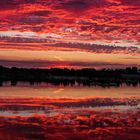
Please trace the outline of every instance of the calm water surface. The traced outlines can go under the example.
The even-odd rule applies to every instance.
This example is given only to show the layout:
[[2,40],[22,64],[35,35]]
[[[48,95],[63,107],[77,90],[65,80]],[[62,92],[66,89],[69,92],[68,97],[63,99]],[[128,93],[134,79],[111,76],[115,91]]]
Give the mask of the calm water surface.
[[107,87],[93,86],[87,87],[89,86],[82,86],[77,85],[71,86],[57,85],[57,86],[50,84],[48,84],[44,83],[31,85],[27,83],[19,83],[15,86],[12,86],[8,83],[4,83],[3,86],[0,87],[0,98],[6,97],[15,98],[21,98],[31,97],[36,98],[36,97],[45,98],[74,98],[101,97],[118,98],[140,97],[140,86],[129,86],[125,85],[125,84],[119,87]]
[[15,140],[55,140],[53,139],[70,140],[76,139],[85,140],[113,140],[117,138],[118,140],[122,139],[127,140],[140,140],[140,86],[128,86],[124,84],[120,86],[107,86],[103,87],[99,86],[85,86],[76,84],[70,85],[65,86],[64,84],[54,85],[45,83],[37,84],[32,85],[27,83],[18,83],[17,82],[15,86],[11,86],[11,83],[4,83],[0,88],[0,140],[11,140],[12,137]]

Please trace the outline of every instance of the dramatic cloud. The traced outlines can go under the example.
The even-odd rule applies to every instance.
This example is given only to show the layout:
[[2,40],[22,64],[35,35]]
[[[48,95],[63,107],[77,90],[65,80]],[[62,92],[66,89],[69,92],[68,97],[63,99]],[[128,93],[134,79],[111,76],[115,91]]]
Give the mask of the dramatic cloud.
[[0,50],[4,48],[9,49],[13,48],[20,49],[24,49],[24,47],[20,47],[22,42],[27,49],[30,45],[32,50],[39,50],[41,45],[41,50],[46,50],[46,48],[50,50],[55,50],[53,49],[67,51],[65,50],[81,51],[97,53],[115,53],[136,55],[140,55],[140,18],[140,4],[139,0],[131,1],[133,0],[60,0],[46,0],[7,0],[3,1],[0,1]]

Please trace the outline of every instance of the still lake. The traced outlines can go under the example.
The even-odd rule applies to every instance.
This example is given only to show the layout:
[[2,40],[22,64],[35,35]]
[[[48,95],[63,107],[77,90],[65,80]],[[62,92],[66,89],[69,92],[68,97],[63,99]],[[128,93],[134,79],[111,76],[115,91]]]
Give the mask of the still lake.
[[21,82],[15,83],[5,82],[0,87],[0,140],[11,140],[12,137],[15,140],[52,140],[56,139],[67,140],[77,139],[84,140],[94,140],[92,139],[101,140],[113,140],[117,138],[118,140],[123,139],[139,140],[140,136],[140,88],[139,84],[130,84],[128,87],[128,84],[122,84],[118,86],[113,84],[97,86],[98,85],[92,85],[92,86],[75,83],[67,84],[61,83],[57,84],[47,83],[25,83]]
[[27,83],[19,82],[14,86],[11,86],[9,81],[8,83],[3,83],[3,84],[0,88],[0,98],[7,98],[5,97],[12,98],[89,98],[98,97],[105,98],[103,97],[112,98],[123,98],[140,97],[140,85],[135,86],[123,84],[122,85],[117,87],[115,86],[107,86],[103,87],[99,86],[87,86],[79,85],[77,84],[64,86],[63,84],[55,85],[47,83],[31,84]]

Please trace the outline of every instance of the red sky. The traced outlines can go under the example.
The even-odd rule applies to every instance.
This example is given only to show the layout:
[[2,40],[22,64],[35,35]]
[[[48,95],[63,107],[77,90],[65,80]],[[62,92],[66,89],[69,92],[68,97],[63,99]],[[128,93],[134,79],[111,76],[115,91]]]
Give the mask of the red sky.
[[107,67],[113,67],[140,66],[140,0],[2,0],[0,3],[0,65],[8,66],[29,67],[75,67],[73,68],[90,67],[100,68]]

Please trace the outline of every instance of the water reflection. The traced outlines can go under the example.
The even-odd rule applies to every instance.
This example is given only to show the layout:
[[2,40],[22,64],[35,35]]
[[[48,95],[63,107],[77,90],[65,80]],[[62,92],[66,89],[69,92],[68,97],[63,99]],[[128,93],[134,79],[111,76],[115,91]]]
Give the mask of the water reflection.
[[[22,83],[27,83],[31,85],[31,86],[34,85],[39,85],[39,84],[41,85],[43,83],[50,84],[56,86],[58,86],[63,85],[64,87],[69,86],[73,87],[74,86],[86,86],[90,87],[93,86],[108,87],[120,87],[125,84],[125,85],[130,86],[131,86],[135,87],[140,86],[140,81],[115,81],[116,82],[108,81],[102,81],[90,80],[92,81],[88,80],[72,80],[60,79],[62,80],[58,79],[54,79],[52,80],[48,80],[44,82],[40,82],[30,81],[28,82],[22,81]],[[19,84],[17,83],[21,83],[21,82],[14,80],[11,81],[0,81],[0,86],[6,85],[4,84],[7,83],[11,82],[10,83],[11,86],[15,86]]]
[[134,140],[139,140],[140,136],[140,128],[139,130],[140,122],[139,120],[140,116],[140,92],[140,88],[139,83],[132,82],[112,83],[103,83],[82,81],[68,80],[54,80],[47,82],[21,82],[13,81],[1,82],[0,93],[0,139],[5,140],[11,140],[11,137],[16,140],[20,139],[27,140],[37,140],[39,139],[44,140],[48,139],[49,140],[59,139],[64,140],[71,140],[75,139],[86,140],[100,139],[105,140],[112,140],[116,138],[121,139],[129,139],[130,137]]
[[87,84],[83,86],[83,83],[78,83],[77,81],[71,82],[62,82],[48,83],[44,82],[40,83],[34,82],[29,83],[25,82],[18,82],[14,83],[8,82],[3,82],[3,84],[0,88],[0,98],[3,97],[11,97],[9,98],[18,97],[19,98],[28,97],[26,98],[30,97],[53,98],[85,98],[100,97],[119,98],[136,97],[140,97],[140,88],[139,84],[133,85],[135,84],[129,84],[123,83],[117,86],[112,83],[111,85],[102,85],[101,87],[101,84],[93,84],[87,85]]

